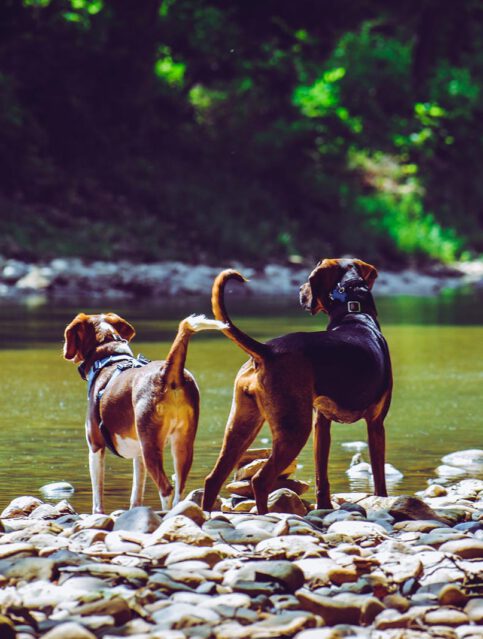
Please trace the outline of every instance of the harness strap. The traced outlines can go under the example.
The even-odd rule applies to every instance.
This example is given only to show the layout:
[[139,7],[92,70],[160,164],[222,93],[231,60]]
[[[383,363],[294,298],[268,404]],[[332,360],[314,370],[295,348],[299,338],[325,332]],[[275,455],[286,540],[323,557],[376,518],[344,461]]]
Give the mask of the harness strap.
[[[124,371],[129,369],[142,367],[151,362],[140,353],[136,359],[133,355],[125,354],[119,354],[117,355],[111,355],[102,359],[95,361],[88,374],[87,379],[88,384],[87,393],[88,398],[93,385],[98,375],[102,369],[117,362],[116,368],[106,384],[97,394],[95,400],[95,407],[98,419],[100,431],[105,441],[106,446],[116,455],[122,457],[115,448],[111,435],[101,419],[100,412],[100,402],[103,395],[113,380]],[[84,370],[81,371],[82,364],[79,371],[84,380],[86,379]]]

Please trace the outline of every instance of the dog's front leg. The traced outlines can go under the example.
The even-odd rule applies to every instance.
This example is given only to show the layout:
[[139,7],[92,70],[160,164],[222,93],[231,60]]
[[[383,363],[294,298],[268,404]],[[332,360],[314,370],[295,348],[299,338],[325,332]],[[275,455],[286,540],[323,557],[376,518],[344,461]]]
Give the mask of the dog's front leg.
[[95,451],[91,448],[89,450],[89,467],[92,489],[93,501],[93,505],[92,509],[93,513],[104,513],[104,502],[103,498],[104,490],[104,470],[105,450],[104,448],[100,448]]
[[133,459],[133,479],[130,503],[130,509],[142,505],[143,501],[146,477],[146,468],[142,456],[140,455]]

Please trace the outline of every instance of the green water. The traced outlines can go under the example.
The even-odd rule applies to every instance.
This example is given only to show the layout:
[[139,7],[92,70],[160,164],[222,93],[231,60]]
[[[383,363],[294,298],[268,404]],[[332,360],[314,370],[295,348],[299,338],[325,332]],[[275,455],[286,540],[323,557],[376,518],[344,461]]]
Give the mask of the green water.
[[[35,298],[22,305],[4,304],[0,310],[0,367],[2,378],[0,405],[2,444],[0,452],[0,508],[17,496],[27,494],[40,496],[39,488],[46,483],[64,480],[74,485],[76,490],[70,502],[80,511],[89,511],[91,500],[84,429],[86,387],[72,364],[62,359],[63,329],[77,312],[116,311],[134,324],[138,333],[133,342],[133,350],[153,359],[164,358],[179,319],[193,312],[209,312],[205,300],[187,299],[167,304],[133,304],[63,305],[40,304]],[[386,423],[388,460],[404,474],[404,479],[390,488],[392,494],[410,493],[425,487],[443,455],[454,451],[483,446],[481,408],[483,333],[481,318],[483,300],[469,292],[448,294],[435,298],[386,298],[377,300],[381,320],[392,354],[395,384],[393,403]],[[196,376],[202,395],[201,415],[189,488],[200,487],[216,459],[231,401],[232,384],[237,370],[247,357],[223,335],[203,333],[192,337],[187,366]],[[256,338],[264,340],[290,331],[317,330],[325,326],[323,317],[312,318],[301,311],[295,301],[262,301],[246,299],[232,301],[229,306],[239,325]],[[333,424],[330,463],[330,478],[332,491],[365,490],[370,488],[364,481],[352,484],[345,473],[353,453],[343,448],[341,443],[367,439],[364,424],[359,422],[353,425]],[[106,496],[108,510],[127,507],[130,493],[131,462],[117,458],[107,452]],[[310,441],[300,457],[296,476],[313,484],[312,448]],[[157,508],[160,503],[149,479],[145,502]],[[269,446],[269,431],[265,426],[254,446]],[[167,450],[167,468],[171,465]]]

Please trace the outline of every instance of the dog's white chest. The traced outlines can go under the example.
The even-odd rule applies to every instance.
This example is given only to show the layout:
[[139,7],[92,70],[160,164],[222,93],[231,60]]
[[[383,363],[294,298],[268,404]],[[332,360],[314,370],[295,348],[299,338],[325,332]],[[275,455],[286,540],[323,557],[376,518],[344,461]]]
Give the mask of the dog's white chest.
[[129,458],[133,458],[137,457],[141,454],[141,450],[139,442],[137,439],[129,438],[123,438],[118,435],[115,435],[114,445],[117,451],[122,457]]

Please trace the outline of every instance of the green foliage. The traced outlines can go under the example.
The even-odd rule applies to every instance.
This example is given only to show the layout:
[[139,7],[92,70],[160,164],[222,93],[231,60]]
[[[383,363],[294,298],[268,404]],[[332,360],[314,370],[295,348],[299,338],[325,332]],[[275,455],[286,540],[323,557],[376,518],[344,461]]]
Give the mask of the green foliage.
[[426,212],[422,201],[416,192],[403,193],[398,195],[386,192],[370,196],[359,196],[356,200],[358,212],[367,218],[368,225],[372,227],[376,234],[389,238],[397,250],[403,254],[420,258],[427,256],[445,262],[451,262],[460,257],[462,252],[463,242],[452,229],[442,228],[431,212]]
[[186,68],[184,63],[173,60],[169,47],[161,47],[159,51],[159,56],[155,63],[154,67],[155,75],[171,86],[183,85]]
[[474,0],[442,5],[435,0],[397,4],[374,0],[304,3],[281,1],[227,3],[216,0],[24,0],[0,5],[0,122],[0,253],[44,256],[58,253],[146,259],[173,258],[215,260],[248,259],[253,261],[354,252],[368,260],[453,259],[483,250],[483,181],[476,178],[483,170],[482,110],[483,30],[480,5]]

